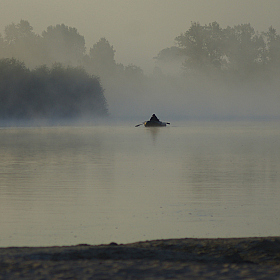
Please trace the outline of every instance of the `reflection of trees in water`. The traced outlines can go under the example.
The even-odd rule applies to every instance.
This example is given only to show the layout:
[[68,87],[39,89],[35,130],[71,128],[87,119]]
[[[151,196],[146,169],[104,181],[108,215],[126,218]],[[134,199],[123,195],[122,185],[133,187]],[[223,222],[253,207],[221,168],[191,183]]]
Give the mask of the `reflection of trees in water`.
[[59,128],[13,129],[1,130],[1,145],[0,150],[2,175],[1,180],[2,184],[8,188],[11,195],[20,193],[27,195],[34,192],[40,188],[46,188],[46,190],[65,195],[65,188],[68,196],[73,192],[73,200],[78,196],[77,188],[81,188],[80,193],[86,187],[90,188],[111,189],[114,174],[113,167],[113,154],[111,150],[105,147],[103,140],[100,134],[91,129],[81,128]]

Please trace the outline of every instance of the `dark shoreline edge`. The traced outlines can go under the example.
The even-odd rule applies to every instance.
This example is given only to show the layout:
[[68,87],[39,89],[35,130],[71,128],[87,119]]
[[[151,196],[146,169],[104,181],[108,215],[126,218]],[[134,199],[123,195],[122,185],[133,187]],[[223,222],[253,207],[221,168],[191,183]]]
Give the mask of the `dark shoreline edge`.
[[187,261],[225,263],[242,263],[261,264],[280,265],[280,237],[247,237],[245,238],[195,238],[163,239],[123,244],[118,244],[114,242],[107,244],[96,245],[82,244],[70,246],[34,247],[14,247],[0,248],[0,261],[8,255],[11,258],[23,258],[26,260],[51,260],[55,261],[64,260],[70,260],[111,259],[116,260],[141,259],[177,261]]
[[[280,275],[280,237],[251,237],[249,238],[191,238],[171,239],[144,241],[126,244],[118,244],[114,243],[98,245],[93,245],[83,244],[72,246],[36,247],[16,247],[0,248],[0,275],[0,279],[13,279],[16,273],[23,273],[23,271],[33,279],[37,279],[35,275],[57,275],[57,271],[61,271],[61,269],[66,273],[77,273],[81,276],[87,271],[91,271],[92,275],[100,275],[97,273],[104,273],[101,275],[120,276],[120,270],[127,276],[132,271],[144,272],[153,275],[162,271],[167,264],[173,268],[169,271],[175,278],[180,275],[193,275],[194,271],[199,271],[203,267],[203,273],[210,270],[221,273],[232,269],[242,274],[245,270],[252,275],[256,272],[257,275],[265,275],[273,273]],[[5,275],[5,278],[1,278],[1,275]]]

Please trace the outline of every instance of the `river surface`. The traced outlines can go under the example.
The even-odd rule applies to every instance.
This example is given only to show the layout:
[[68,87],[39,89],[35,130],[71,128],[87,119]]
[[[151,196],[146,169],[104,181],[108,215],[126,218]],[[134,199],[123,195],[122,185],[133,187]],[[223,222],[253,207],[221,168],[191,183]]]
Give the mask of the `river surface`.
[[97,244],[114,242],[125,243],[143,240],[192,237],[234,237],[271,236],[280,235],[280,122],[180,122],[164,128],[146,128],[142,126],[136,128],[133,124],[86,126],[0,128],[0,247],[15,246],[39,246],[89,244]]

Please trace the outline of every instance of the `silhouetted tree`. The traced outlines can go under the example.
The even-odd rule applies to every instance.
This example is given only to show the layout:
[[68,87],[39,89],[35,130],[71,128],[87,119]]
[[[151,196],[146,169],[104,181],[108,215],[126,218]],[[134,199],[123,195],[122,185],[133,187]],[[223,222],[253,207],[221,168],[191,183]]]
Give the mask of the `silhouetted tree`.
[[0,113],[2,118],[17,117],[21,117],[23,113],[22,100],[27,87],[27,82],[29,78],[29,70],[25,67],[24,63],[19,61],[15,59],[1,59],[0,62],[0,107],[1,105]]
[[2,55],[8,57],[15,57],[15,58],[25,62],[29,67],[34,67],[42,63],[43,61],[42,51],[41,38],[33,32],[33,28],[28,21],[22,20],[17,24],[13,23],[5,27],[5,31],[4,42],[5,43],[4,48]]
[[207,69],[207,67],[220,69],[222,64],[223,44],[224,33],[217,22],[214,22],[208,25],[203,26],[196,22],[192,22],[190,29],[183,34],[175,38],[175,40],[180,48],[182,49],[184,54],[187,57],[185,61],[184,66],[188,69]]
[[92,46],[89,51],[89,55],[87,63],[87,69],[92,73],[99,76],[106,76],[114,74],[117,68],[117,65],[114,58],[115,54],[115,51],[106,38],[101,38],[99,41]]
[[48,56],[48,61],[45,63],[52,63],[57,62],[61,63],[65,65],[71,65],[76,66],[81,65],[83,57],[85,53],[86,48],[85,47],[85,40],[83,36],[79,34],[76,28],[69,27],[63,24],[59,24],[55,26],[51,26],[47,27],[47,30],[42,32],[43,44],[46,52]]
[[37,68],[31,71],[21,62],[15,59],[2,59],[0,62],[0,119],[24,119],[45,118],[49,119],[64,118],[74,118],[82,116],[107,116],[107,104],[99,79],[86,73],[83,68],[64,67],[60,64],[56,64],[50,69],[45,65]]
[[267,39],[267,43],[268,59],[268,63],[270,67],[272,67],[273,70],[278,69],[280,69],[280,36],[276,33],[276,29],[275,29],[271,26],[268,31],[269,32],[264,33],[264,34]]
[[0,34],[0,58],[2,57],[6,57],[6,51],[5,42],[2,36],[2,34]]
[[187,58],[184,50],[176,46],[171,46],[173,47],[166,48],[160,51],[156,57],[154,57],[156,63],[156,67],[154,69],[153,74],[157,76],[161,76],[165,73],[169,73],[173,74],[181,72],[181,71],[183,67],[182,67]]
[[182,51],[182,49],[176,46],[171,46],[173,47],[166,48],[160,51],[156,57],[153,58],[156,59],[156,60],[164,62],[168,62],[176,60],[181,60],[181,59],[184,55],[184,51]]
[[[192,22],[191,27],[183,34],[175,38],[177,44],[179,49],[178,54],[184,54],[186,58],[183,64],[184,68],[189,72],[200,73],[218,73],[222,76],[233,77],[244,80],[260,74],[269,69],[280,69],[280,38],[275,29],[270,27],[268,32],[264,32],[260,34],[249,24],[240,24],[233,27],[229,27],[222,29],[218,23],[214,22],[203,26],[196,22]],[[175,56],[171,55],[172,48],[168,48],[161,51],[156,58],[158,61],[167,58],[175,60]]]
[[228,69],[234,71],[243,77],[251,74],[257,69],[259,65],[265,63],[264,51],[266,46],[264,41],[261,35],[256,34],[253,27],[249,24],[242,24],[232,27],[234,28],[228,27],[225,31],[226,36],[225,45],[226,43],[225,54],[228,59]]
[[124,71],[125,71],[125,75],[129,77],[127,78],[132,78],[134,77],[139,78],[141,75],[143,78],[143,70],[139,67],[133,64],[129,64],[128,66],[125,66]]

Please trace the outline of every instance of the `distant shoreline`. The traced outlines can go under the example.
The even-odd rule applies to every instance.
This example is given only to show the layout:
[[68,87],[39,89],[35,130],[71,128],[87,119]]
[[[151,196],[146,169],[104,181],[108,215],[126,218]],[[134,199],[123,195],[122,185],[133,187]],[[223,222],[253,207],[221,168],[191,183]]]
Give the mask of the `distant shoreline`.
[[58,279],[65,277],[78,277],[78,279],[88,279],[89,276],[98,279],[106,276],[110,279],[131,279],[142,276],[164,279],[166,275],[175,279],[181,279],[185,277],[205,277],[210,279],[222,276],[235,277],[234,279],[243,279],[250,276],[256,279],[275,277],[280,274],[280,237],[253,237],[251,238],[200,238],[172,239],[145,241],[127,244],[118,244],[114,243],[103,245],[92,245],[82,244],[74,246],[34,247],[18,247],[0,248],[0,279],[18,279],[26,277],[32,279],[52,279],[55,275]]

